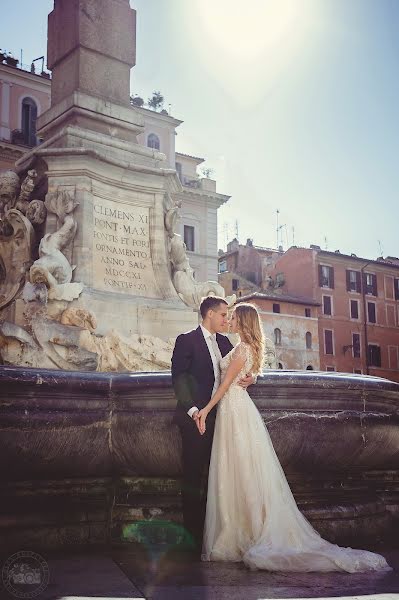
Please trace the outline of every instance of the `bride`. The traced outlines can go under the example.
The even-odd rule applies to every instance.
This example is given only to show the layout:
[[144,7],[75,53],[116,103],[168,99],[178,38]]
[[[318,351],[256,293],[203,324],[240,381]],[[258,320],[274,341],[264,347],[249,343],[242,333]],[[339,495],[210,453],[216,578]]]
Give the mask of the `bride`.
[[336,571],[357,572],[391,570],[383,556],[366,551],[340,547],[322,539],[298,509],[262,418],[247,392],[237,384],[246,372],[260,373],[262,368],[264,340],[260,319],[256,308],[250,304],[241,303],[236,306],[231,317],[231,332],[240,334],[241,342],[221,360],[222,382],[208,404],[200,411],[198,426],[201,434],[205,432],[207,414],[219,402],[210,465],[202,560],[208,561],[243,561],[249,568],[273,571],[321,572]]

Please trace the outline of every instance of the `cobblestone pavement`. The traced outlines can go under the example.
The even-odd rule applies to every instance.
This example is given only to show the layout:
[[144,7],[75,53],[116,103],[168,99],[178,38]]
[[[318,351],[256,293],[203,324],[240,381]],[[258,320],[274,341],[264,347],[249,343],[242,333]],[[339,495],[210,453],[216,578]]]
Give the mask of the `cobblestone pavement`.
[[[183,553],[163,553],[124,546],[107,551],[95,550],[76,551],[47,555],[43,555],[48,564],[50,577],[46,590],[36,597],[40,600],[82,600],[100,598],[111,600],[124,598],[154,600],[248,600],[310,598],[334,598],[372,600],[399,600],[399,549],[380,550],[394,569],[391,573],[350,574],[338,573],[321,574],[313,573],[304,574],[272,573],[262,571],[250,572],[240,563],[203,563],[191,559]],[[1,592],[1,600],[16,598],[3,588]]]

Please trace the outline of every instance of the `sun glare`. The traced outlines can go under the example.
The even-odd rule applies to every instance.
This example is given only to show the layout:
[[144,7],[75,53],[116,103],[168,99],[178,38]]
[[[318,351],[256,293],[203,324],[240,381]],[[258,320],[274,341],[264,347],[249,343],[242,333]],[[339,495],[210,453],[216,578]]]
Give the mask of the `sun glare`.
[[248,0],[244,2],[236,0],[199,0],[198,5],[199,17],[208,35],[208,40],[225,53],[236,60],[246,61],[251,60],[266,52],[271,50],[280,43],[286,45],[290,43],[290,38],[295,35],[295,27],[300,11],[300,3],[296,0]]
[[197,53],[204,67],[220,88],[242,106],[248,106],[259,100],[274,84],[288,66],[293,64],[300,65],[300,48],[306,39],[306,31],[314,15],[309,8],[314,3],[296,0],[216,0],[190,0],[190,5],[185,4],[185,17],[189,28],[192,47]]

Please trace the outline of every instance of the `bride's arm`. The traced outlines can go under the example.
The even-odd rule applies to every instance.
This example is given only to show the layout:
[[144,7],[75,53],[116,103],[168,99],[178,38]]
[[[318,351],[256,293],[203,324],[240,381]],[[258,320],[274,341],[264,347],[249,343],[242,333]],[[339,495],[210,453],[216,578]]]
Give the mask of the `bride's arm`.
[[224,378],[211,399],[205,407],[199,412],[198,416],[200,420],[199,427],[201,433],[205,433],[205,424],[206,418],[210,411],[221,399],[225,394],[234,380],[242,369],[246,361],[246,357],[242,352],[238,351],[230,362]]

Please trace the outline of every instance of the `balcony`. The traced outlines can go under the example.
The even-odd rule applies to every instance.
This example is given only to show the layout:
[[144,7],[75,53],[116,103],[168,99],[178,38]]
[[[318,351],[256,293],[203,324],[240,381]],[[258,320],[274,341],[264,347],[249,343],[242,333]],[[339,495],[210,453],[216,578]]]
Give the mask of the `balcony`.
[[216,181],[208,178],[199,178],[189,177],[182,175],[180,179],[183,186],[189,188],[204,191],[216,193]]

